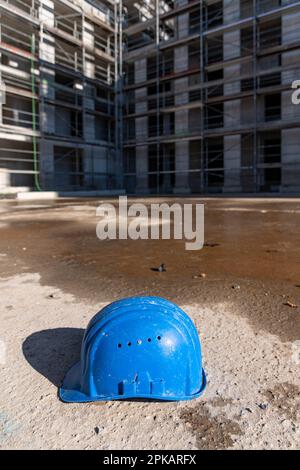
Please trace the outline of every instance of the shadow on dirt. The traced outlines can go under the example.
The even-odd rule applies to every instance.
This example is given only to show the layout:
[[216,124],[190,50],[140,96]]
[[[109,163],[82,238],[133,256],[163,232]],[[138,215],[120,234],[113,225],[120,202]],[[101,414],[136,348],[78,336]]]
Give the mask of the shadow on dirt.
[[54,329],[44,330],[31,334],[24,342],[22,348],[24,356],[30,365],[41,374],[59,388],[65,375],[68,370],[73,364],[79,360],[82,339],[84,334],[84,329],[72,328],[58,328]]

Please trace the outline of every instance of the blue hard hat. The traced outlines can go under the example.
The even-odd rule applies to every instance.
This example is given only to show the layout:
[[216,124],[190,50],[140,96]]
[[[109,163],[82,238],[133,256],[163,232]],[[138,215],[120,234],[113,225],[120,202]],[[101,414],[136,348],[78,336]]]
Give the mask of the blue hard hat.
[[65,402],[85,402],[134,398],[165,400],[186,400],[198,397],[203,391],[206,385],[205,373],[202,367],[202,358],[199,338],[194,324],[187,314],[172,302],[158,297],[131,297],[114,302],[104,308],[92,318],[84,334],[81,351],[81,360],[68,371],[59,392],[60,398]]

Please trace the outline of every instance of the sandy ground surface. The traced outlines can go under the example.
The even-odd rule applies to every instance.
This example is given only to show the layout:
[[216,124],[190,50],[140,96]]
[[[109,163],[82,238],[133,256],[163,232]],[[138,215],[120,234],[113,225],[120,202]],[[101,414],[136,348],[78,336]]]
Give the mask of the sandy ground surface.
[[[32,203],[0,202],[0,387],[0,449],[231,449],[260,448],[300,449],[300,200],[205,199],[205,247],[197,252],[186,252],[183,241],[99,241],[95,234],[96,222],[95,209],[100,200],[66,200],[53,203]],[[57,389],[66,371],[78,358],[83,331],[91,317],[103,306],[117,298],[136,294],[164,296],[178,303],[194,320],[201,338],[208,383],[205,394],[196,401],[175,403],[135,402],[107,402],[99,404],[63,404],[57,397]],[[163,262],[168,270],[162,274],[152,270]]]

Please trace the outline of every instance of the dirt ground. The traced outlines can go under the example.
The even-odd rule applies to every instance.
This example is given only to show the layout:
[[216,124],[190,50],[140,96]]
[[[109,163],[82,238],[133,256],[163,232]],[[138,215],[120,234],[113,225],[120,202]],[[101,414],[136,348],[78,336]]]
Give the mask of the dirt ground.
[[[10,201],[0,201],[0,365],[0,449],[254,449],[300,449],[300,199],[248,199],[213,198],[197,200],[205,203],[205,247],[199,251],[186,251],[182,240],[99,241],[96,236],[96,206],[103,201],[93,199],[21,203]],[[69,367],[78,359],[83,332],[90,318],[103,306],[116,299],[133,295],[159,295],[176,302],[193,318],[201,339],[208,384],[203,396],[194,401],[173,403],[149,402],[106,402],[99,404],[64,404],[57,398],[57,389]],[[152,270],[163,262],[167,270],[162,273]],[[140,200],[149,204],[155,200]]]

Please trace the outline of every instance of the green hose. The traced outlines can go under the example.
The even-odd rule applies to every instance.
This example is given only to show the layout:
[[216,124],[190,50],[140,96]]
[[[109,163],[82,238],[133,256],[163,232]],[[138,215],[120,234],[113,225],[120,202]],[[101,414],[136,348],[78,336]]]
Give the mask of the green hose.
[[37,152],[37,138],[35,134],[36,130],[36,109],[35,86],[34,62],[35,48],[35,37],[32,33],[31,40],[31,80],[32,102],[32,119],[33,141],[33,148],[34,170],[34,175],[35,187],[37,191],[41,191],[41,188],[39,180],[39,172],[38,168],[39,168]]

